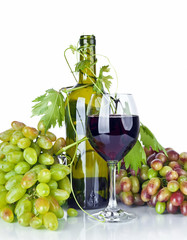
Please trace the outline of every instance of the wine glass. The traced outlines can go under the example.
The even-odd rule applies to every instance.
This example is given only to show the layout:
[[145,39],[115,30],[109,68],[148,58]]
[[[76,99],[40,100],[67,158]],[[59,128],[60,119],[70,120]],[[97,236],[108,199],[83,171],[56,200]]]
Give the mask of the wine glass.
[[103,210],[93,214],[93,216],[100,220],[104,220],[107,222],[126,222],[136,218],[136,215],[132,213],[128,213],[122,209],[117,206],[116,193],[116,188],[115,184],[116,172],[117,163],[124,158],[124,157],[131,149],[135,144],[137,140],[139,132],[139,117],[137,114],[136,106],[132,94],[93,94],[88,105],[87,112],[87,134],[90,143],[96,152],[107,162],[109,170],[109,174],[110,184],[109,190],[110,194],[108,206]]

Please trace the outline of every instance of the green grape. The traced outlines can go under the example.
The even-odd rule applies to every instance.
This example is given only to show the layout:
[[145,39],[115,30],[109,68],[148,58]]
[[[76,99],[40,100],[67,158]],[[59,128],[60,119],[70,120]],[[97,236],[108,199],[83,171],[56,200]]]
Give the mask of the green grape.
[[177,180],[179,183],[183,181],[187,181],[187,176],[182,175],[180,176],[179,177]]
[[51,133],[53,132],[47,131],[45,134],[45,136],[49,138],[52,142],[56,141],[56,137],[55,134]]
[[142,165],[140,172],[140,178],[145,181],[146,180],[148,179],[148,173],[149,167],[146,165]]
[[12,177],[18,174],[13,170],[11,170],[11,171],[5,174],[5,178],[7,181]]
[[2,208],[1,211],[1,218],[5,221],[10,223],[13,222],[14,218],[14,216],[13,212],[11,208],[7,206],[6,206]]
[[73,208],[69,208],[67,211],[68,216],[72,217],[76,217],[78,214],[77,210],[76,210]]
[[22,132],[25,137],[31,139],[29,140],[33,140],[37,138],[38,136],[38,130],[32,127],[25,126],[22,130]]
[[30,164],[24,161],[19,162],[17,165],[16,165],[14,169],[17,174],[24,174],[29,171],[30,167]]
[[15,165],[15,164],[5,161],[2,161],[1,159],[0,164],[0,170],[2,170],[4,172],[8,172],[14,169]]
[[53,145],[51,140],[47,137],[45,136],[40,136],[37,141],[38,145],[43,149],[51,149]]
[[0,192],[6,191],[6,189],[4,185],[0,185]]
[[26,196],[25,196],[18,201],[15,208],[15,211],[14,211],[17,217],[19,218],[23,213],[30,212],[32,211],[32,202],[26,198],[28,198],[27,194]]
[[29,147],[25,149],[23,153],[24,158],[29,164],[34,165],[37,161],[37,155],[36,151],[32,148]]
[[36,188],[36,190],[37,194],[41,197],[45,197],[49,195],[50,191],[50,190],[49,186],[45,183],[39,183]]
[[65,200],[59,200],[58,202],[60,206],[65,205],[66,204],[67,206],[67,201]]
[[67,165],[59,164],[55,164],[51,166],[51,169],[60,169],[64,171],[65,171],[66,175],[70,174],[70,169]]
[[24,175],[17,175],[13,176],[6,182],[5,187],[8,191],[15,187],[16,185],[21,183],[23,176]]
[[64,170],[56,168],[52,168],[51,170],[50,168],[51,175],[51,179],[56,180],[54,181],[58,181],[64,178],[65,178],[66,174],[66,172]]
[[148,178],[150,179],[154,178],[158,176],[158,171],[155,170],[151,168],[148,170]]
[[17,201],[22,198],[25,194],[26,193],[26,189],[22,188],[23,187],[19,184],[18,184],[7,193],[6,198],[7,203],[11,204]]
[[159,172],[160,175],[164,177],[165,177],[168,172],[172,170],[173,169],[169,166],[164,166]]
[[10,141],[10,139],[14,131],[13,129],[9,129],[5,131],[0,133],[0,140],[5,142]]
[[1,142],[0,145],[0,152],[2,153],[3,148],[10,143],[6,142]]
[[5,184],[6,182],[5,173],[0,171],[0,184]]
[[41,164],[48,165],[52,165],[54,163],[54,159],[51,155],[47,153],[42,153],[44,154],[40,154],[38,162]]
[[30,225],[30,222],[31,220],[34,216],[35,215],[31,212],[25,212],[27,213],[23,213],[20,217],[19,215],[18,222],[21,226],[25,226],[25,227]]
[[[51,189],[57,189],[58,187],[58,183],[54,180],[50,180],[48,183],[48,185],[50,188]],[[60,187],[59,186],[59,188],[60,188]],[[65,189],[64,188],[64,190],[65,190]]]
[[[42,153],[47,153],[52,156],[54,155],[53,147],[49,149],[44,149],[43,148]],[[54,158],[54,160],[55,160],[55,159]]]
[[64,212],[62,208],[60,206],[58,202],[54,197],[50,196],[48,196],[48,199],[50,203],[50,206],[49,211],[55,213],[55,214],[57,217],[58,218],[63,218],[64,214]]
[[51,194],[57,201],[66,200],[69,198],[69,193],[67,191],[60,189],[52,189],[51,192]]
[[37,181],[37,176],[35,172],[34,171],[30,171],[26,173],[22,179],[21,184],[21,186],[25,189],[27,189],[33,186]]
[[35,150],[37,154],[37,156],[38,158],[41,152],[41,149],[36,142],[32,142],[30,147],[34,149],[35,149]]
[[3,147],[1,151],[2,151],[2,153],[6,155],[10,152],[17,151],[21,150],[20,149],[19,147],[10,143],[8,144],[7,144]]
[[36,216],[32,217],[32,219],[30,221],[30,226],[35,229],[39,229],[42,225],[42,219]]
[[23,156],[23,152],[21,151],[12,151],[14,152],[9,152],[7,155],[7,161],[15,164],[19,163],[19,162],[24,160]]
[[44,214],[48,212],[49,210],[50,204],[48,199],[43,197],[38,197],[40,198],[36,199],[35,203],[35,207],[36,211],[40,214]]
[[45,134],[46,128],[42,120],[41,119],[38,123],[37,128],[41,134]]
[[143,190],[148,184],[150,180],[146,180],[148,181],[143,182],[142,187]]
[[15,144],[17,144],[18,140],[24,137],[21,131],[14,131],[11,137],[10,138],[10,143]]
[[24,126],[25,128],[25,124],[21,122],[17,121],[13,121],[11,124],[12,128],[15,130],[19,131],[23,129]]
[[28,148],[31,144],[31,140],[28,138],[22,138],[18,140],[17,145],[19,148],[23,149]]
[[0,209],[5,206],[7,205],[6,199],[7,191],[5,190],[1,192],[0,193]]
[[62,148],[66,146],[66,142],[64,138],[60,137],[62,138],[58,138],[54,144],[53,149],[55,154]]
[[132,185],[131,188],[132,193],[138,193],[140,189],[140,186],[138,178],[135,176],[131,176],[129,177]]
[[29,172],[35,172],[36,174],[40,174],[39,173],[42,169],[46,169],[46,166],[42,164],[38,164],[36,165],[29,170]]
[[165,202],[161,202],[157,201],[155,208],[156,212],[159,214],[165,213],[164,212],[166,207],[166,203]]
[[49,169],[44,169],[40,171],[38,175],[38,181],[42,183],[48,183],[51,179],[51,173]]
[[57,218],[55,214],[51,212],[46,212],[48,213],[44,214],[43,218],[43,222],[46,229],[53,230],[53,231],[57,229],[58,227],[58,222]]
[[39,213],[38,212],[36,209],[35,205],[36,199],[32,199],[31,203],[32,201],[32,211],[34,215],[38,216]]
[[172,180],[168,182],[167,187],[170,192],[175,192],[179,189],[180,185],[178,181],[174,180]]
[[61,179],[58,183],[59,190],[60,189],[67,191],[70,195],[71,191],[71,184],[69,179],[66,175],[65,178]]

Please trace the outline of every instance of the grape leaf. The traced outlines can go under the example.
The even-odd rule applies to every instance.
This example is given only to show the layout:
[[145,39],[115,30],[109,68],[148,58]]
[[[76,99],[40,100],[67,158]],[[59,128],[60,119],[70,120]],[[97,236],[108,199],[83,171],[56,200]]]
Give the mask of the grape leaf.
[[124,158],[125,166],[127,170],[130,166],[135,172],[136,174],[138,170],[138,168],[141,168],[141,165],[144,164],[145,164],[146,160],[146,155],[144,150],[140,142],[138,140],[134,146]]
[[97,93],[101,93],[102,90],[103,92],[103,83],[105,87],[108,91],[108,93],[111,85],[111,81],[109,80],[114,78],[110,75],[105,76],[102,74],[110,71],[109,65],[106,66],[103,66],[100,68],[99,77],[98,77],[96,82],[94,86],[94,91]]
[[165,150],[157,140],[154,135],[146,126],[141,123],[140,128],[141,141],[145,147],[149,149],[149,147],[152,147],[153,150],[159,152],[160,150],[164,151],[164,152],[167,156],[167,152]]
[[75,72],[83,71],[85,68],[89,68],[91,64],[91,61],[89,60],[82,60],[77,63],[76,64],[75,68]]
[[65,101],[64,97],[61,92],[55,91],[54,89],[50,89],[45,91],[47,92],[41,96],[38,97],[31,102],[36,102],[36,103],[32,108],[32,117],[35,116],[40,116],[42,115],[41,119],[43,122],[45,126],[45,130],[49,129],[52,125],[54,128],[58,122],[59,127],[61,127],[63,123],[65,116]]

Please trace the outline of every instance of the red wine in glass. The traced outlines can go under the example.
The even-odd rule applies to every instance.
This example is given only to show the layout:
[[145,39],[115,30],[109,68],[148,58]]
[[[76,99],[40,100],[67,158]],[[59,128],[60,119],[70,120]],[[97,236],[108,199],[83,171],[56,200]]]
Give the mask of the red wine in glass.
[[99,212],[93,214],[94,217],[102,221],[109,222],[126,222],[135,219],[136,215],[133,213],[128,213],[122,209],[119,208],[117,204],[116,193],[115,189],[116,189],[115,183],[116,179],[116,171],[117,163],[124,158],[125,161],[125,156],[132,148],[135,144],[138,138],[139,130],[139,119],[133,97],[131,94],[119,94],[117,93],[112,95],[110,94],[93,94],[90,100],[87,111],[87,135],[90,143],[95,150],[107,163],[109,171],[110,181],[109,191],[110,193],[109,202],[107,207]]
[[112,114],[107,117],[101,117],[94,115],[88,116],[87,128],[89,140],[92,146],[103,159],[107,161],[115,160],[116,161],[120,161],[130,150],[133,147],[137,140],[139,132],[139,117],[136,115],[114,115]]

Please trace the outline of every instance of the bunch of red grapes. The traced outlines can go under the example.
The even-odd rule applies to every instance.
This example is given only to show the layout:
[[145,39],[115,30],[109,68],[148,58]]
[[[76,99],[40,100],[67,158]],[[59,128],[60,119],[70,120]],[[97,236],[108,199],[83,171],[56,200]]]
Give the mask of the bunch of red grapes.
[[166,212],[174,214],[175,213],[181,213],[185,216],[187,216],[187,152],[183,152],[179,154],[171,148],[166,148],[167,156],[162,152],[156,152],[151,149],[144,148],[147,158],[147,164],[142,166],[138,171],[137,174],[130,168],[126,170],[123,163],[119,172],[116,177],[116,192],[120,200],[126,205],[133,205],[142,206],[146,204],[151,207],[155,207],[157,213],[161,214]]

